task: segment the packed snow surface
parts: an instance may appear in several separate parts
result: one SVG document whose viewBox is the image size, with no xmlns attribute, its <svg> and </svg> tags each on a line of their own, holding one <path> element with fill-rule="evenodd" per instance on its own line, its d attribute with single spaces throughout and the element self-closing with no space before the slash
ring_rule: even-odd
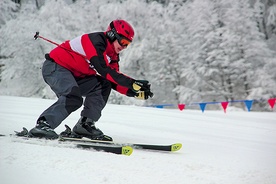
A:
<svg viewBox="0 0 276 184">
<path fill-rule="evenodd" d="M 166 144 L 180 142 L 184 145 L 180 151 L 171 153 L 137 150 L 130 156 L 117 155 L 110 153 L 99 152 L 92 150 L 84 150 L 76 148 L 70 144 L 61 144 L 56 141 L 42 140 L 25 140 L 9 136 L 15 130 L 19 131 L 24 127 L 31 129 L 35 124 L 37 118 L 43 110 L 52 104 L 55 100 L 50 100 L 31 98 L 0 96 L 0 134 L 5 135 L 0 137 L 0 184 L 77 184 L 98 184 L 102 183 L 123 184 L 129 183 L 134 184 L 144 184 L 148 183 L 165 184 L 171 183 L 188 184 L 276 184 L 276 112 L 254 112 L 232 111 L 225 113 L 221 111 L 207 111 L 203 113 L 199 110 L 188 110 L 180 111 L 176 109 L 161 109 L 146 107 L 115 105 L 108 104 L 103 112 L 103 116 L 96 125 L 106 134 L 112 136 L 116 142 Z M 79 118 L 80 109 L 70 115 L 56 130 L 59 134 L 63 130 L 66 123 L 72 128 Z"/>
</svg>

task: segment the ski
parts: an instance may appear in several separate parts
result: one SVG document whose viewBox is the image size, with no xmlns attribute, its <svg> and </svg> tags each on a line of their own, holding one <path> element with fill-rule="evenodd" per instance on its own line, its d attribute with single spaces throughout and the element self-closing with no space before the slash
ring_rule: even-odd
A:
<svg viewBox="0 0 276 184">
<path fill-rule="evenodd" d="M 93 143 L 89 143 L 89 144 L 79 142 L 81 143 L 74 143 L 74 147 L 75 146 L 78 148 L 95 150 L 96 151 L 108 152 L 109 153 L 117 154 L 130 156 L 132 154 L 133 150 L 134 149 L 130 146 L 118 145 L 108 145 Z M 22 141 L 28 143 L 28 140 L 43 140 L 43 138 L 38 138 L 30 136 L 28 131 L 26 128 L 22 128 L 24 129 L 20 132 L 15 131 L 15 137 L 24 139 L 26 141 Z M 56 141 L 58 140 L 52 139 L 44 139 L 52 142 L 52 141 Z M 12 133 L 10 136 L 14 136 Z M 58 141 L 59 143 L 61 142 L 59 141 Z M 61 140 L 60 138 L 59 140 Z"/>
<path fill-rule="evenodd" d="M 162 151 L 169 152 L 174 152 L 178 151 L 182 148 L 182 144 L 181 143 L 169 144 L 151 144 L 129 143 L 122 143 L 110 141 L 96 140 L 81 137 L 73 134 L 70 127 L 66 125 L 66 130 L 62 132 L 59 136 L 58 141 L 61 142 L 74 142 L 77 148 L 90 149 L 92 149 L 98 151 L 110 152 L 110 153 L 126 155 L 128 156 L 132 154 L 133 150 L 133 149 L 148 150 Z M 38 139 L 31 136 L 30 136 L 28 131 L 25 127 L 21 132 L 15 132 L 17 137 L 23 137 L 27 138 Z"/>
<path fill-rule="evenodd" d="M 162 151 L 166 151 L 173 152 L 178 151 L 182 148 L 182 144 L 180 143 L 173 143 L 175 144 L 165 145 L 161 145 L 145 144 L 133 144 L 133 146 L 137 149 L 146 149 L 151 150 Z"/>
<path fill-rule="evenodd" d="M 120 143 L 109 141 L 94 140 L 83 138 L 77 138 L 60 136 L 59 141 L 77 142 L 84 143 L 89 143 L 102 145 L 106 144 L 109 145 L 124 146 L 128 146 L 132 147 L 136 149 L 142 149 L 151 150 L 162 151 L 173 152 L 178 151 L 182 148 L 182 144 L 181 143 L 177 143 L 168 145 L 146 144 L 127 143 Z"/>
<path fill-rule="evenodd" d="M 100 145 L 84 144 L 76 144 L 77 149 L 78 148 L 87 149 L 92 149 L 98 151 L 102 151 L 116 154 L 120 154 L 130 156 L 132 154 L 133 150 L 133 148 L 129 146 L 110 146 Z"/>
<path fill-rule="evenodd" d="M 179 150 L 182 148 L 182 144 L 181 143 L 177 143 L 168 145 L 164 145 L 148 144 L 127 143 L 121 143 L 110 141 L 97 140 L 85 138 L 82 137 L 73 133 L 71 129 L 68 125 L 65 125 L 66 130 L 60 133 L 60 137 L 59 140 L 62 141 L 80 142 L 84 143 L 103 144 L 113 145 L 122 146 L 128 146 L 132 147 L 136 149 L 150 150 L 161 151 L 174 152 Z"/>
</svg>

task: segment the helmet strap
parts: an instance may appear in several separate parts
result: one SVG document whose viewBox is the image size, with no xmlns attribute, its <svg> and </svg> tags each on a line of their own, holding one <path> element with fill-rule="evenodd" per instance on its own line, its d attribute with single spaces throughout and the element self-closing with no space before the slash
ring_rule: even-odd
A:
<svg viewBox="0 0 276 184">
<path fill-rule="evenodd" d="M 110 30 L 106 32 L 107 38 L 108 38 L 110 42 L 114 42 L 116 39 L 116 35 L 117 33 L 114 27 L 113 22 L 111 22 L 110 25 L 111 30 Z"/>
</svg>

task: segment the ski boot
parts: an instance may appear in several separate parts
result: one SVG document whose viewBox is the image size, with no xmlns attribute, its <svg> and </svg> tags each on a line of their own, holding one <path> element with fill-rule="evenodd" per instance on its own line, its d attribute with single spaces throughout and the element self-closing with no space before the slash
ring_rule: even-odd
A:
<svg viewBox="0 0 276 184">
<path fill-rule="evenodd" d="M 77 123 L 73 128 L 73 133 L 78 135 L 81 136 L 94 140 L 111 141 L 112 141 L 112 138 L 108 136 L 103 134 L 103 132 L 99 129 L 95 127 L 95 123 L 92 119 L 85 117 L 81 117 L 79 121 Z"/>
<path fill-rule="evenodd" d="M 29 136 L 32 137 L 42 138 L 51 139 L 57 139 L 59 137 L 57 133 L 53 130 L 47 122 L 45 118 L 44 117 L 40 117 L 42 118 L 39 118 L 35 127 L 29 131 Z"/>
</svg>

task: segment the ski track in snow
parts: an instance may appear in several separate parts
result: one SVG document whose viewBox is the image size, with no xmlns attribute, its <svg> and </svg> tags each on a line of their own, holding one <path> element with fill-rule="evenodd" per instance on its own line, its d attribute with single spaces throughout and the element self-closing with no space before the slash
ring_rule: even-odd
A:
<svg viewBox="0 0 276 184">
<path fill-rule="evenodd" d="M 97 183 L 130 183 L 134 184 L 149 183 L 163 184 L 172 183 L 205 184 L 276 184 L 276 112 L 250 112 L 232 111 L 225 113 L 221 111 L 207 111 L 203 113 L 199 110 L 187 110 L 181 111 L 174 109 L 162 109 L 108 104 L 104 110 L 102 118 L 96 125 L 117 142 L 158 143 L 166 144 L 180 142 L 184 145 L 180 151 L 173 153 L 166 153 L 150 151 L 135 150 L 131 156 L 125 156 L 74 148 L 73 144 L 60 143 L 56 141 L 42 140 L 25 140 L 9 136 L 0 137 L 0 184 L 35 184 L 64 183 L 68 184 Z M 24 127 L 31 129 L 40 113 L 55 101 L 50 100 L 31 98 L 0 96 L 0 134 L 10 135 L 15 130 L 19 131 Z M 79 118 L 80 109 L 70 115 L 56 130 L 59 133 L 64 130 L 64 123 L 73 127 Z"/>
</svg>

